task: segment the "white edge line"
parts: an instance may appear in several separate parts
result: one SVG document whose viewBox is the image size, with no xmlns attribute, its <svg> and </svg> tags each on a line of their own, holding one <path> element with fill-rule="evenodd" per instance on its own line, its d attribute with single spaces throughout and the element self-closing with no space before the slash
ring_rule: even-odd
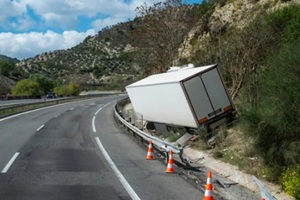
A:
<svg viewBox="0 0 300 200">
<path fill-rule="evenodd" d="M 43 124 L 42 126 L 41 126 L 36 130 L 37 132 L 41 130 L 44 126 Z"/>
<path fill-rule="evenodd" d="M 96 119 L 95 115 L 92 120 L 92 124 L 93 132 L 96 133 L 95 122 L 95 117 Z"/>
<path fill-rule="evenodd" d="M 102 107 L 96 111 L 95 115 L 96 115 L 101 111 L 103 107 Z"/>
<path fill-rule="evenodd" d="M 33 110 L 17 114 L 11 116 L 1 119 L 0 118 L 0 122 L 2 121 L 16 117 L 30 113 L 35 112 L 37 111 L 46 109 L 59 106 L 64 105 L 69 103 L 62 103 L 64 104 L 55 105 L 46 107 Z"/>
<path fill-rule="evenodd" d="M 104 107 L 108 106 L 111 102 L 108 103 L 103 106 Z"/>
<path fill-rule="evenodd" d="M 71 108 L 70 111 L 71 111 L 75 108 Z"/>
<path fill-rule="evenodd" d="M 75 102 L 66 102 L 68 103 L 64 103 L 56 105 L 45 107 L 37 109 L 32 110 L 25 112 L 24 112 L 17 114 L 4 118 L 0 119 L 0 122 L 3 121 L 16 117 L 30 113 L 35 112 L 37 111 L 46 109 L 55 107 L 60 106 L 67 104 L 73 103 Z M 84 101 L 88 101 L 92 99 L 88 99 L 86 100 L 81 100 Z"/>
<path fill-rule="evenodd" d="M 138 196 L 126 180 L 119 170 L 110 157 L 103 146 L 99 138 L 97 137 L 95 137 L 97 143 L 99 147 L 105 158 L 110 166 L 121 183 L 124 187 L 125 189 L 133 200 L 140 200 L 139 196 Z"/>
<path fill-rule="evenodd" d="M 17 151 L 7 164 L 2 171 L 2 173 L 6 173 L 9 169 L 13 163 L 20 153 L 18 152 Z"/>
</svg>

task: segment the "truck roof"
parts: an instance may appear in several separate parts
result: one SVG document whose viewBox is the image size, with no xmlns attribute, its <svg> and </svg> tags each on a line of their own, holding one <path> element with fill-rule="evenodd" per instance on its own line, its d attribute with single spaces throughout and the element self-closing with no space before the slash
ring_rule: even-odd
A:
<svg viewBox="0 0 300 200">
<path fill-rule="evenodd" d="M 147 85 L 162 84 L 167 83 L 178 82 L 186 79 L 209 69 L 217 66 L 215 63 L 214 65 L 210 65 L 201 67 L 194 68 L 180 71 L 171 72 L 167 73 L 163 73 L 152 75 L 148 77 L 136 82 L 132 84 L 127 86 L 126 88 L 143 86 Z"/>
</svg>

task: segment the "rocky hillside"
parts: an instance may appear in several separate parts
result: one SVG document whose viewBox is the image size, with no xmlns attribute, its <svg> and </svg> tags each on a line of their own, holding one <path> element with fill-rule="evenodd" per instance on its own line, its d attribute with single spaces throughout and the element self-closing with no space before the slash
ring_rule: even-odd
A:
<svg viewBox="0 0 300 200">
<path fill-rule="evenodd" d="M 9 93 L 11 88 L 15 85 L 15 81 L 13 81 L 13 80 L 1 75 L 0 76 L 0 94 L 5 94 Z"/>
<path fill-rule="evenodd" d="M 7 56 L 3 55 L 0 54 L 0 60 L 1 60 L 14 63 L 18 63 L 19 61 L 19 60 L 15 58 L 11 58 Z"/>
<path fill-rule="evenodd" d="M 1 95 L 10 93 L 11 88 L 15 85 L 15 81 L 11 79 L 6 76 L 1 75 L 2 74 L 9 75 L 9 72 L 7 72 L 13 69 L 9 68 L 9 67 L 14 65 L 20 61 L 17 59 L 8 57 L 4 55 L 0 55 L 0 96 Z"/>
<path fill-rule="evenodd" d="M 65 50 L 59 50 L 51 52 L 47 52 L 36 56 L 32 58 L 20 61 L 17 65 L 18 70 L 24 70 L 25 77 L 32 73 L 42 73 L 54 78 L 58 78 L 62 81 L 69 81 L 71 80 L 80 83 L 97 83 L 101 81 L 108 81 L 106 77 L 110 77 L 118 74 L 123 76 L 124 79 L 130 79 L 135 75 L 139 74 L 139 68 L 134 66 L 130 56 L 131 53 L 134 49 L 131 44 L 131 32 L 134 30 L 135 22 L 128 22 L 119 24 L 101 31 L 96 36 L 90 37 L 92 36 L 87 37 L 82 43 L 72 48 Z"/>
</svg>

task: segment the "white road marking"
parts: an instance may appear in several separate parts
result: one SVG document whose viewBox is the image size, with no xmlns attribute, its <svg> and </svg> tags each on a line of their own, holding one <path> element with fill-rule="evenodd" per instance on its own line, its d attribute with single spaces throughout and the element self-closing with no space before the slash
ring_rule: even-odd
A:
<svg viewBox="0 0 300 200">
<path fill-rule="evenodd" d="M 2 119 L 0 119 L 0 122 L 5 120 L 9 119 L 23 115 L 34 112 L 46 109 L 59 106 L 67 104 L 68 103 L 62 103 L 64 104 L 55 105 L 47 107 L 37 109 L 21 113 L 10 116 Z"/>
<path fill-rule="evenodd" d="M 55 118 L 59 117 L 61 114 L 59 114 L 55 116 Z"/>
<path fill-rule="evenodd" d="M 71 108 L 70 111 L 71 111 L 75 108 Z"/>
<path fill-rule="evenodd" d="M 99 138 L 97 137 L 95 137 L 97 143 L 99 147 L 105 158 L 110 166 L 121 183 L 124 187 L 125 189 L 133 200 L 140 200 L 139 196 L 138 196 L 132 188 L 124 177 L 119 170 L 112 160 L 103 146 Z"/>
<path fill-rule="evenodd" d="M 13 163 L 20 153 L 18 152 L 17 151 L 7 164 L 2 171 L 2 173 L 6 173 L 9 169 Z"/>
<path fill-rule="evenodd" d="M 66 102 L 68 103 L 64 103 L 56 105 L 46 107 L 33 110 L 25 112 L 24 112 L 17 114 L 4 118 L 0 119 L 0 122 L 3 121 L 16 117 L 30 113 L 46 109 L 55 107 L 67 104 L 73 103 L 75 102 Z M 88 101 L 92 99 L 88 99 L 86 100 L 81 100 L 84 101 Z"/>
<path fill-rule="evenodd" d="M 41 126 L 36 130 L 37 132 L 41 130 L 44 126 L 43 124 L 42 126 Z"/>
<path fill-rule="evenodd" d="M 93 132 L 96 133 L 95 122 L 95 117 L 96 119 L 95 115 L 92 120 L 92 124 Z"/>
<path fill-rule="evenodd" d="M 96 115 L 101 111 L 103 107 L 102 107 L 94 114 Z"/>
<path fill-rule="evenodd" d="M 104 107 L 108 106 L 111 102 L 108 103 L 103 106 Z"/>
</svg>

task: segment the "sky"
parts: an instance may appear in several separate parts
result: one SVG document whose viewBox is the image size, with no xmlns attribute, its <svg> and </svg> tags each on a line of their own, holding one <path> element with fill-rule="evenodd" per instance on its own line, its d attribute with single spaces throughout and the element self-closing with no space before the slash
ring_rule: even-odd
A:
<svg viewBox="0 0 300 200">
<path fill-rule="evenodd" d="M 90 35 L 92 36 L 98 33 L 102 29 L 108 26 L 134 19 L 136 15 L 136 8 L 146 2 L 149 5 L 163 0 L 0 0 L 0 54 L 15 58 L 22 60 L 28 58 L 33 57 L 38 54 L 55 50 L 67 49 L 77 45 Z M 199 3 L 200 0 L 188 0 L 189 3 Z"/>
</svg>

